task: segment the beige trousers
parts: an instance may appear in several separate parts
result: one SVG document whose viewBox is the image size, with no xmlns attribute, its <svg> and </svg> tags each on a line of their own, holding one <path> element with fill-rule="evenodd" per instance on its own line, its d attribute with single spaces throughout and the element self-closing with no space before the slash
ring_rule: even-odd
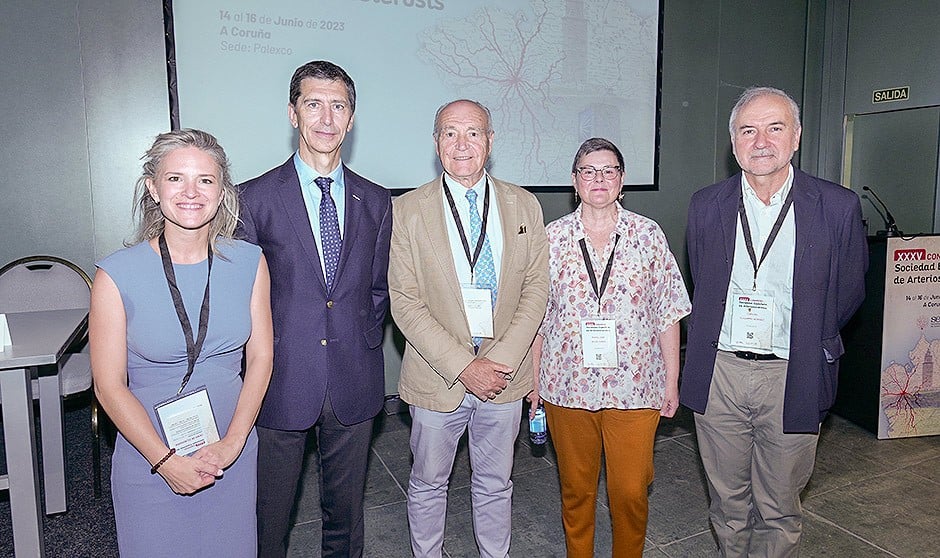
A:
<svg viewBox="0 0 940 558">
<path fill-rule="evenodd" d="M 699 448 L 706 474 L 711 501 L 710 520 L 718 538 L 721 556 L 774 558 L 798 556 L 802 529 L 801 493 L 813 472 L 818 434 L 784 434 L 783 429 L 783 407 L 787 360 L 756 361 L 739 359 L 732 353 L 718 351 L 705 414 L 694 414 Z"/>
</svg>

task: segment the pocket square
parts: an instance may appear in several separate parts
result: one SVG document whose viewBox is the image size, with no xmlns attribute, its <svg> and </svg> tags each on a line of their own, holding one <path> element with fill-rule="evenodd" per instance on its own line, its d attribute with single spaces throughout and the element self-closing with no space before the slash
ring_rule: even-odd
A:
<svg viewBox="0 0 940 558">
<path fill-rule="evenodd" d="M 526 225 L 521 223 L 518 234 L 526 234 Z"/>
</svg>

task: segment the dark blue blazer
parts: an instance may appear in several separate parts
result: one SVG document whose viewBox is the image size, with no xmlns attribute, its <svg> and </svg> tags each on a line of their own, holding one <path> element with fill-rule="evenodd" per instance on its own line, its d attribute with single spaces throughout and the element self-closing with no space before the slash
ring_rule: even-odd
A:
<svg viewBox="0 0 940 558">
<path fill-rule="evenodd" d="M 262 427 L 284 430 L 302 430 L 314 426 L 328 392 L 335 416 L 344 424 L 354 424 L 375 416 L 382 407 L 385 392 L 382 344 L 385 318 L 389 303 L 387 281 L 389 246 L 392 220 L 389 191 L 357 175 L 344 166 L 345 198 L 345 221 L 340 259 L 332 291 L 327 292 L 324 276 L 293 159 L 240 186 L 241 212 L 237 236 L 262 247 L 271 274 L 271 296 L 274 330 L 274 371 L 256 423 Z"/>
<path fill-rule="evenodd" d="M 796 237 L 790 347 L 783 416 L 784 432 L 803 433 L 818 432 L 820 423 L 834 402 L 838 377 L 838 359 L 844 352 L 839 332 L 864 299 L 864 276 L 868 262 L 859 198 L 855 192 L 794 169 L 793 202 Z M 688 321 L 688 340 L 680 390 L 680 402 L 699 413 L 705 412 L 731 275 L 736 234 L 741 178 L 739 174 L 696 192 L 691 199 L 688 218 L 687 245 L 693 284 L 693 309 Z"/>
</svg>

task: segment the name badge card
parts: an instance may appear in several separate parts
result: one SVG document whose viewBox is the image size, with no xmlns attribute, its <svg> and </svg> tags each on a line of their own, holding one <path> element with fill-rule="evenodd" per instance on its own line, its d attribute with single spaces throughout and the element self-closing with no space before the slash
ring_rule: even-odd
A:
<svg viewBox="0 0 940 558">
<path fill-rule="evenodd" d="M 465 312 L 467 318 L 470 331 L 472 337 L 489 338 L 493 338 L 493 316 L 491 290 L 469 286 L 462 286 L 462 293 Z"/>
<path fill-rule="evenodd" d="M 616 329 L 615 320 L 594 319 L 596 320 L 581 320 L 582 353 L 583 366 L 601 368 L 618 368 L 618 362 L 616 340 Z"/>
<path fill-rule="evenodd" d="M 732 307 L 731 340 L 732 345 L 768 350 L 772 350 L 773 310 L 773 296 L 757 291 L 747 291 L 735 290 L 733 294 Z"/>
<path fill-rule="evenodd" d="M 206 387 L 202 386 L 192 391 L 168 399 L 155 405 L 154 408 L 165 439 L 168 446 L 176 449 L 177 454 L 184 455 L 189 455 L 209 444 L 219 441 L 220 437 Z"/>
</svg>

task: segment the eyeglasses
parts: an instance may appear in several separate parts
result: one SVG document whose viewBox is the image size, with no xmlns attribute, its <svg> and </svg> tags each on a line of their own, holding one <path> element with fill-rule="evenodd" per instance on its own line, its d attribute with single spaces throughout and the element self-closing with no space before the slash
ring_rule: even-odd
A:
<svg viewBox="0 0 940 558">
<path fill-rule="evenodd" d="M 600 169 L 589 166 L 584 166 L 575 170 L 581 178 L 586 181 L 594 181 L 599 172 L 605 180 L 612 180 L 619 177 L 621 170 L 620 166 L 606 166 Z"/>
</svg>

